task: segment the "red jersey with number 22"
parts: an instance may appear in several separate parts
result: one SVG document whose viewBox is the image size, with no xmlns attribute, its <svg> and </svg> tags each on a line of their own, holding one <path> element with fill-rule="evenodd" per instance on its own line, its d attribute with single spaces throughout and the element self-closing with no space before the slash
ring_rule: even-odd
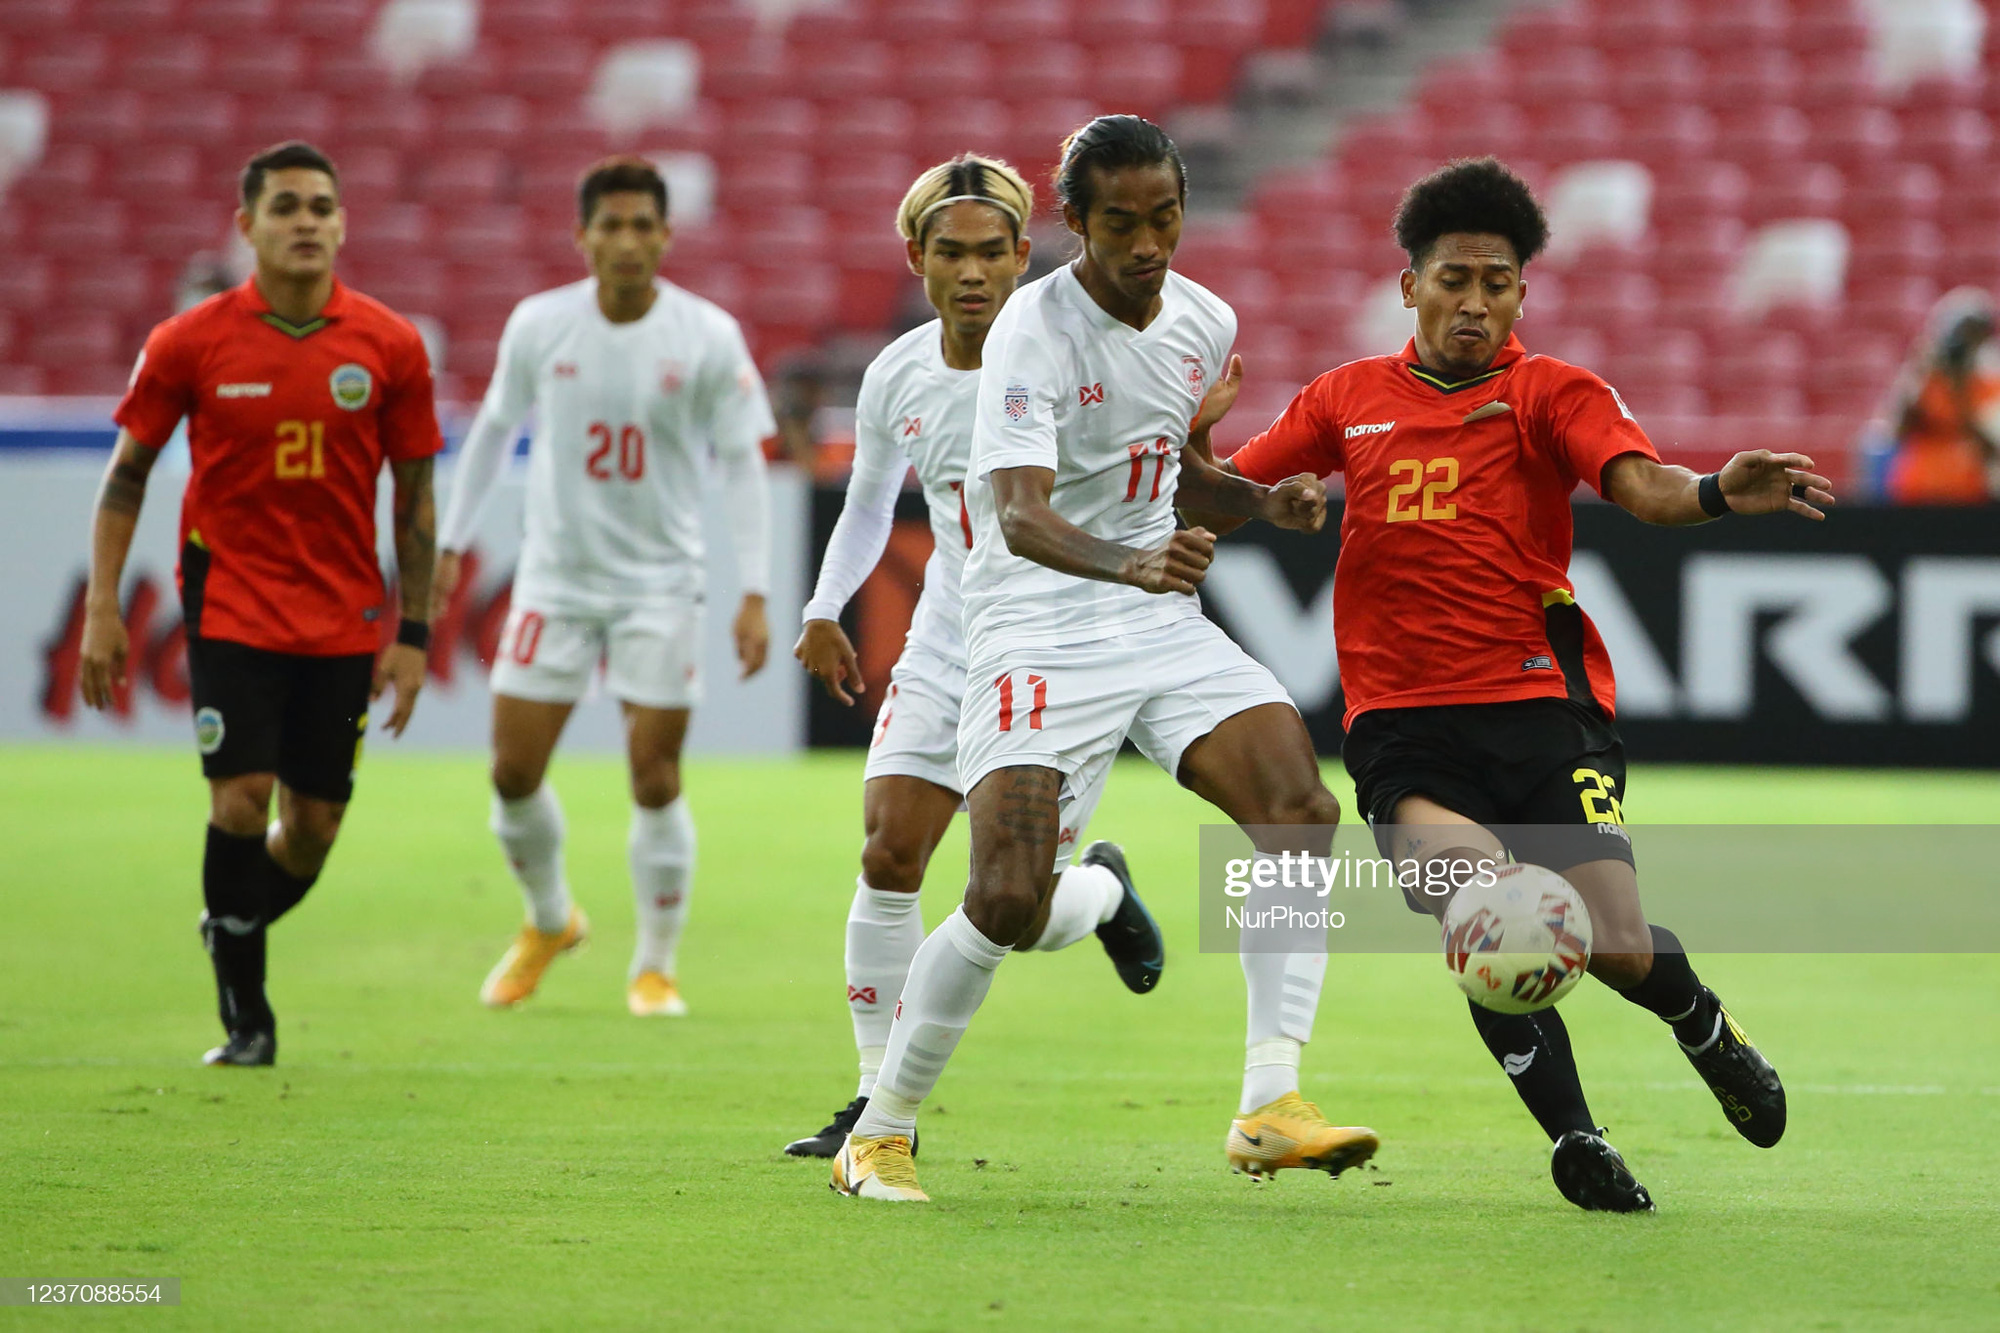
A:
<svg viewBox="0 0 2000 1333">
<path fill-rule="evenodd" d="M 331 656 L 373 652 L 381 643 L 384 594 L 376 542 L 376 487 L 383 463 L 431 457 L 441 449 L 428 356 L 413 324 L 378 302 L 337 283 L 318 320 L 295 330 L 275 317 L 252 279 L 157 326 L 149 336 L 115 420 L 143 445 L 162 447 L 185 416 L 193 468 L 182 505 L 180 581 L 191 634 L 288 654 Z"/>
<path fill-rule="evenodd" d="M 1487 372 L 1462 382 L 1447 382 L 1420 367 L 1413 340 L 1400 355 L 1363 359 L 1332 370 L 1305 387 L 1274 424 L 1230 458 L 1241 475 L 1268 484 L 1299 473 L 1345 474 L 1346 493 L 1334 595 L 1337 652 L 1346 705 L 1344 726 L 1370 709 L 1478 703 L 1565 696 L 1614 711 L 1615 687 L 1609 656 L 1594 626 L 1576 609 L 1568 572 L 1573 536 L 1570 495 L 1580 480 L 1601 491 L 1603 467 L 1621 454 L 1658 455 L 1611 386 L 1584 369 L 1526 351 L 1512 336 Z"/>
</svg>

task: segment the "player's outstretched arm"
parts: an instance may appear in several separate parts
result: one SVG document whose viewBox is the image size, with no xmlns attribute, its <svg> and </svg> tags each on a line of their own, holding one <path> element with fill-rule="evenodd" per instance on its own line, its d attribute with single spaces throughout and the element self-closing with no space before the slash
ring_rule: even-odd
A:
<svg viewBox="0 0 2000 1333">
<path fill-rule="evenodd" d="M 873 420 L 866 383 L 856 422 L 856 453 L 840 515 L 829 538 L 813 593 L 803 612 L 803 628 L 792 654 L 834 700 L 848 706 L 866 687 L 856 651 L 838 621 L 841 611 L 877 565 L 893 530 L 897 496 L 910 466 L 907 457 Z"/>
<path fill-rule="evenodd" d="M 403 620 L 429 623 L 432 595 L 432 579 L 436 550 L 436 516 L 433 486 L 434 460 L 428 456 L 390 463 L 394 485 L 393 522 Z M 400 628 L 397 642 L 390 644 L 377 663 L 372 698 L 379 698 L 387 687 L 394 685 L 396 699 L 384 728 L 399 737 L 407 727 L 423 684 L 427 657 L 426 647 L 404 641 Z"/>
<path fill-rule="evenodd" d="M 1153 593 L 1194 593 L 1213 558 L 1214 535 L 1200 528 L 1174 532 L 1162 546 L 1141 550 L 1096 538 L 1057 514 L 1049 503 L 1055 475 L 1052 469 L 1027 466 L 995 469 L 988 474 L 1003 537 L 1011 553 L 1075 577 L 1128 584 Z"/>
<path fill-rule="evenodd" d="M 81 694 L 86 705 L 99 710 L 111 705 L 115 690 L 125 687 L 129 641 L 119 602 L 119 588 L 152 468 L 160 450 L 142 444 L 126 430 L 120 429 L 95 504 L 80 667 Z"/>
<path fill-rule="evenodd" d="M 1664 526 L 1682 526 L 1704 523 L 1727 512 L 1751 515 L 1789 512 L 1817 521 L 1825 519 L 1824 509 L 1836 503 L 1829 479 L 1812 471 L 1814 461 L 1804 454 L 1754 450 L 1737 454 L 1710 480 L 1684 467 L 1663 464 L 1640 453 L 1625 453 L 1605 464 L 1601 489 L 1607 497 L 1643 521 Z"/>
<path fill-rule="evenodd" d="M 1299 474 L 1267 487 L 1209 461 L 1205 440 L 1199 446 L 1192 440 L 1183 450 L 1175 503 L 1191 524 L 1214 517 L 1225 533 L 1248 519 L 1261 519 L 1275 526 L 1314 533 L 1324 525 L 1327 492 L 1323 480 L 1309 474 Z"/>
</svg>

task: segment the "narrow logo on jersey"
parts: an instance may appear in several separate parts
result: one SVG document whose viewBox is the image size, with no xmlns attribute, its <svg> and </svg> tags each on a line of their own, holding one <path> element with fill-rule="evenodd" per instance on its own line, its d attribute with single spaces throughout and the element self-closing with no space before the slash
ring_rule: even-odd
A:
<svg viewBox="0 0 2000 1333">
<path fill-rule="evenodd" d="M 578 368 L 575 362 L 558 362 L 553 364 L 552 373 L 555 378 L 562 378 L 571 379 L 576 377 L 578 373 Z"/>
<path fill-rule="evenodd" d="M 1525 660 L 1521 665 L 1521 671 L 1544 670 L 1553 670 L 1554 666 L 1551 657 L 1544 655 L 1538 655 Z"/>
<path fill-rule="evenodd" d="M 220 750 L 225 734 L 225 724 L 221 712 L 213 707 L 203 707 L 196 712 L 194 719 L 198 750 L 203 755 L 213 755 Z"/>
<path fill-rule="evenodd" d="M 1203 397 L 1205 390 L 1205 369 L 1203 358 L 1198 355 L 1189 355 L 1182 358 L 1185 380 L 1189 392 L 1197 399 Z"/>
<path fill-rule="evenodd" d="M 1622 397 L 1614 387 L 1607 385 L 1625 420 L 1636 420 Z"/>
<path fill-rule="evenodd" d="M 1021 384 L 1010 384 L 1005 389 L 1003 399 L 1003 409 L 1008 420 L 1019 423 L 1028 417 L 1030 392 L 1028 386 Z"/>
<path fill-rule="evenodd" d="M 848 999 L 850 1003 L 858 1003 L 873 1005 L 877 1003 L 877 991 L 875 987 L 856 987 L 850 984 L 848 988 Z"/>
<path fill-rule="evenodd" d="M 215 395 L 218 399 L 257 398 L 268 397 L 272 391 L 272 386 L 268 383 L 232 383 L 216 385 Z"/>
<path fill-rule="evenodd" d="M 1367 424 L 1352 426 L 1345 429 L 1344 434 L 1345 439 L 1353 439 L 1364 436 L 1378 434 L 1386 434 L 1394 428 L 1395 421 Z"/>
<path fill-rule="evenodd" d="M 903 421 L 903 429 L 902 433 L 904 438 L 919 437 L 921 432 L 921 417 L 906 417 Z"/>
<path fill-rule="evenodd" d="M 663 394 L 671 395 L 679 393 L 685 385 L 685 367 L 677 362 L 665 362 L 661 364 L 660 377 L 660 389 Z"/>
<path fill-rule="evenodd" d="M 1079 406 L 1100 404 L 1104 403 L 1104 390 L 1101 382 L 1079 387 Z"/>
<path fill-rule="evenodd" d="M 336 367 L 328 380 L 335 404 L 346 411 L 356 411 L 366 406 L 370 400 L 372 392 L 372 377 L 366 368 L 357 364 L 349 363 Z"/>
</svg>

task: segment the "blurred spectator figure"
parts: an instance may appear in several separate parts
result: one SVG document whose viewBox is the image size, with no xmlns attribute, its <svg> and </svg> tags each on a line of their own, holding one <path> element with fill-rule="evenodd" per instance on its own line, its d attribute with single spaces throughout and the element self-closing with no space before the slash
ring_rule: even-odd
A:
<svg viewBox="0 0 2000 1333">
<path fill-rule="evenodd" d="M 773 385 L 772 404 L 778 428 L 776 458 L 784 459 L 810 472 L 814 469 L 817 442 L 816 419 L 825 398 L 825 374 L 816 357 L 806 354 L 789 358 L 781 364 Z"/>
<path fill-rule="evenodd" d="M 1995 497 L 1995 478 L 2000 476 L 2000 449 L 1996 449 L 1996 433 L 2000 433 L 2000 376 L 1994 365 L 1996 308 L 1993 296 L 1982 288 L 1960 287 L 1940 298 L 1898 383 L 1890 420 L 1896 438 L 1886 477 L 1886 497 L 1895 504 L 1979 504 Z"/>
</svg>

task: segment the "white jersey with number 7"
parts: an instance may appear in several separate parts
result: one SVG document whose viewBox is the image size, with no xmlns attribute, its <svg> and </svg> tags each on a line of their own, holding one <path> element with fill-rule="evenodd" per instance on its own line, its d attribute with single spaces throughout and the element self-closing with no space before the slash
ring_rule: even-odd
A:
<svg viewBox="0 0 2000 1333">
<path fill-rule="evenodd" d="M 732 529 L 744 591 L 765 592 L 769 580 L 761 443 L 776 430 L 764 387 L 736 320 L 716 305 L 662 280 L 649 313 L 634 322 L 614 324 L 599 310 L 594 279 L 528 296 L 513 310 L 501 339 L 494 374 L 467 440 L 460 476 L 439 535 L 443 550 L 464 550 L 479 507 L 524 417 L 536 410 L 526 485 L 524 536 L 514 593 L 550 610 L 588 614 L 702 594 L 704 579 L 701 504 L 704 457 L 712 447 L 732 508 Z"/>
</svg>

